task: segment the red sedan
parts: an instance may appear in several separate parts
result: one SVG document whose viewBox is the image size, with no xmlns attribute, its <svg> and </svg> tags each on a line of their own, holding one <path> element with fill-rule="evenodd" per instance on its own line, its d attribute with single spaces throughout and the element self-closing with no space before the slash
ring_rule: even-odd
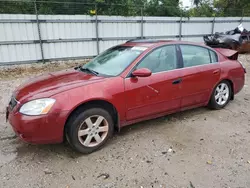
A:
<svg viewBox="0 0 250 188">
<path fill-rule="evenodd" d="M 25 141 L 33 143 L 59 143 L 66 139 L 75 150 L 84 153 L 89 153 L 98 149 L 106 143 L 116 129 L 141 121 L 159 117 L 168 114 L 202 106 L 208 106 L 214 109 L 220 109 L 226 106 L 243 87 L 245 78 L 245 69 L 237 59 L 238 55 L 236 51 L 225 49 L 214 49 L 200 44 L 177 41 L 134 40 L 109 49 L 86 64 L 73 69 L 48 74 L 34 79 L 26 83 L 15 90 L 8 106 L 6 116 L 17 135 Z"/>
</svg>

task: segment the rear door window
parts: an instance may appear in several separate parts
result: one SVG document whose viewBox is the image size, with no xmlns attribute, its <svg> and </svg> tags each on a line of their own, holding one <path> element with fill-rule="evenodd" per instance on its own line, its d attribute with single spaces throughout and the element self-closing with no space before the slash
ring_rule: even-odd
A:
<svg viewBox="0 0 250 188">
<path fill-rule="evenodd" d="M 182 52 L 183 64 L 184 67 L 189 67 L 203 65 L 210 64 L 211 62 L 210 56 L 209 49 L 198 46 L 192 45 L 180 45 L 181 51 Z"/>
</svg>

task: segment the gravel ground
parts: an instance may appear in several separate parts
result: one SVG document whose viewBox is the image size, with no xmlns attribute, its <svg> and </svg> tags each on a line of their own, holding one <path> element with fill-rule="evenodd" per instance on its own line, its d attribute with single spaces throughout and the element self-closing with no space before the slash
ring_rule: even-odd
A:
<svg viewBox="0 0 250 188">
<path fill-rule="evenodd" d="M 140 188 L 162 187 L 169 188 L 218 188 L 250 188 L 250 110 L 249 106 L 250 102 L 250 79 L 247 74 L 246 84 L 244 88 L 226 108 L 219 111 L 212 111 L 206 108 L 200 108 L 179 113 L 125 127 L 120 133 L 116 134 L 104 148 L 94 153 L 87 155 L 81 155 L 72 151 L 70 147 L 64 144 L 52 145 L 29 145 L 16 138 L 9 124 L 5 122 L 4 110 L 13 89 L 21 83 L 35 75 L 45 72 L 69 67 L 73 64 L 55 67 L 48 64 L 37 68 L 38 65 L 32 65 L 33 69 L 15 67 L 10 69 L 5 67 L 1 73 L 0 90 L 0 187 L 9 188 L 21 187 L 30 188 L 37 187 L 70 188 L 78 187 L 113 188 L 119 187 Z M 243 54 L 240 58 L 250 73 L 250 57 Z M 3 73 L 9 69 L 9 73 Z"/>
</svg>

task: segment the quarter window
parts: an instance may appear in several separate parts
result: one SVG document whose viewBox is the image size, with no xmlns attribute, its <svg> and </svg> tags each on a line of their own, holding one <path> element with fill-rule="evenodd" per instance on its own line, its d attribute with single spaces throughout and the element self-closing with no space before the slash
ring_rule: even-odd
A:
<svg viewBox="0 0 250 188">
<path fill-rule="evenodd" d="M 211 62 L 211 63 L 215 63 L 218 62 L 218 58 L 216 53 L 215 52 L 210 50 Z"/>
<path fill-rule="evenodd" d="M 172 70 L 177 68 L 177 63 L 176 50 L 175 45 L 170 45 L 162 47 L 156 49 L 147 56 L 141 61 L 137 67 L 137 69 L 142 68 L 147 68 L 149 69 L 154 73 Z"/>
<path fill-rule="evenodd" d="M 184 67 L 189 67 L 201 65 L 210 64 L 211 62 L 210 57 L 209 50 L 206 48 L 201 47 L 192 45 L 180 45 L 181 50 L 182 54 Z"/>
</svg>

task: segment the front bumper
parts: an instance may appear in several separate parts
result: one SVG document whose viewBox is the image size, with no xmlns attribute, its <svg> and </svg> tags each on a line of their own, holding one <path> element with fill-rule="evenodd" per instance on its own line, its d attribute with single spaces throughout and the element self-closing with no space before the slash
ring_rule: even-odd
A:
<svg viewBox="0 0 250 188">
<path fill-rule="evenodd" d="M 59 143 L 63 141 L 64 125 L 66 121 L 67 113 L 50 113 L 45 115 L 35 116 L 30 116 L 24 115 L 18 112 L 16 112 L 10 111 L 7 107 L 6 117 L 11 125 L 14 131 L 20 138 L 26 142 L 37 144 L 42 144 Z"/>
</svg>

